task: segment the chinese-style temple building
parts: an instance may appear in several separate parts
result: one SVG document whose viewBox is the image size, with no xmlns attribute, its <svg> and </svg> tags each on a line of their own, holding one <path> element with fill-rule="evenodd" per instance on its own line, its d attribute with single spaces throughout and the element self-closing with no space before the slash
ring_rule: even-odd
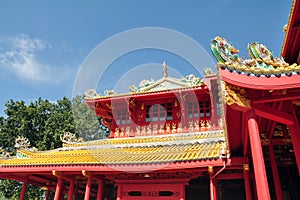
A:
<svg viewBox="0 0 300 200">
<path fill-rule="evenodd" d="M 50 199 L 49 194 L 53 191 L 55 200 L 65 199 L 130 200 L 175 200 L 218 199 L 222 200 L 237 199 L 257 199 L 261 200 L 274 199 L 300 199 L 300 126 L 300 2 L 294 1 L 287 26 L 285 28 L 286 34 L 282 49 L 282 57 L 277 57 L 264 45 L 258 42 L 248 43 L 249 60 L 238 56 L 238 50 L 224 38 L 216 37 L 212 40 L 211 47 L 212 53 L 218 62 L 216 75 L 209 69 L 205 69 L 205 77 L 201 79 L 193 75 L 179 78 L 169 77 L 166 63 L 163 64 L 163 74 L 161 80 L 142 80 L 138 87 L 130 85 L 130 92 L 126 94 L 117 94 L 113 91 L 106 91 L 104 95 L 99 95 L 93 89 L 86 92 L 85 103 L 95 111 L 95 115 L 101 117 L 102 123 L 110 129 L 109 138 L 95 141 L 82 141 L 69 132 L 62 136 L 63 148 L 47 151 L 38 151 L 29 147 L 29 141 L 22 137 L 16 138 L 17 156 L 0 159 L 0 178 L 23 182 L 20 200 L 24 200 L 27 184 L 40 186 L 46 190 L 46 199 Z"/>
</svg>

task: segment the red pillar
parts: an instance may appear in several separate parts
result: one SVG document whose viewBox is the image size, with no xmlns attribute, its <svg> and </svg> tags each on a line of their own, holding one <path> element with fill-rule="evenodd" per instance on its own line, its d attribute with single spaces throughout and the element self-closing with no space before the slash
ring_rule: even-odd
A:
<svg viewBox="0 0 300 200">
<path fill-rule="evenodd" d="M 183 183 L 181 187 L 180 195 L 180 199 L 178 200 L 185 200 L 185 184 Z"/>
<path fill-rule="evenodd" d="M 208 170 L 210 177 L 210 199 L 212 200 L 216 200 L 217 198 L 217 189 L 215 183 L 214 179 L 213 181 L 214 171 L 213 166 L 208 166 Z"/>
<path fill-rule="evenodd" d="M 122 198 L 121 193 L 122 195 L 122 185 L 118 185 L 117 198 L 117 200 L 121 200 Z"/>
<path fill-rule="evenodd" d="M 74 181 L 72 180 L 71 179 L 68 193 L 68 200 L 72 200 L 73 198 L 74 185 Z"/>
<path fill-rule="evenodd" d="M 60 176 L 59 175 L 57 184 L 56 188 L 54 200 L 60 200 L 60 198 L 62 194 L 63 180 L 62 176 Z"/>
<path fill-rule="evenodd" d="M 24 198 L 25 196 L 28 183 L 28 177 L 26 177 L 23 183 L 22 189 L 21 192 L 19 200 L 20 198 L 20 200 L 24 200 Z"/>
<path fill-rule="evenodd" d="M 103 182 L 105 181 L 101 180 L 98 180 L 98 185 L 97 196 L 97 200 L 102 200 L 103 198 Z"/>
<path fill-rule="evenodd" d="M 273 145 L 271 144 L 269 144 L 268 149 L 269 149 L 269 153 L 271 166 L 273 177 L 275 187 L 276 197 L 277 200 L 283 200 L 282 189 L 280 181 L 280 179 L 277 166 L 276 160 L 274 152 Z"/>
<path fill-rule="evenodd" d="M 249 136 L 251 147 L 252 156 L 254 169 L 255 177 L 257 192 L 257 196 L 259 200 L 270 200 L 270 197 L 268 183 L 266 173 L 264 160 L 261 143 L 259 131 L 257 122 L 255 118 L 255 115 L 253 110 L 252 110 L 247 113 L 248 117 L 248 122 Z"/>
<path fill-rule="evenodd" d="M 217 190 L 216 185 L 214 180 L 210 179 L 210 200 L 217 200 Z"/>
<path fill-rule="evenodd" d="M 295 156 L 297 165 L 298 167 L 298 172 L 300 175 L 300 129 L 297 117 L 295 110 L 294 105 L 290 102 L 288 106 L 289 111 L 293 116 L 294 120 L 294 124 L 293 125 L 289 125 L 289 129 L 291 136 L 291 138 L 293 146 Z"/>
<path fill-rule="evenodd" d="M 84 200 L 89 200 L 90 198 L 90 194 L 92 182 L 92 176 L 90 176 L 92 175 L 88 176 L 87 184 L 86 185 L 85 196 Z"/>
<path fill-rule="evenodd" d="M 248 164 L 244 164 L 243 169 L 244 180 L 245 188 L 246 196 L 246 200 L 251 200 L 253 199 L 252 194 L 250 181 L 249 172 L 249 166 Z"/>
</svg>

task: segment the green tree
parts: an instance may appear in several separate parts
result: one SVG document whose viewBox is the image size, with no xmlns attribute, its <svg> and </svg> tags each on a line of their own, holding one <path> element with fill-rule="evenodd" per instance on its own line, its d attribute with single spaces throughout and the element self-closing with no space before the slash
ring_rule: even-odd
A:
<svg viewBox="0 0 300 200">
<path fill-rule="evenodd" d="M 85 104 L 83 96 L 77 96 L 72 99 L 72 101 L 74 120 L 76 130 L 76 134 L 80 137 L 81 137 L 86 141 L 95 140 L 105 138 L 109 135 L 109 131 L 108 128 L 101 123 L 101 118 L 95 116 L 95 115 L 94 111 Z"/>
<path fill-rule="evenodd" d="M 107 136 L 108 132 L 107 127 L 103 126 L 100 119 L 95 116 L 93 110 L 84 104 L 84 100 L 82 96 L 77 96 L 71 101 L 65 97 L 54 103 L 40 98 L 26 105 L 24 101 L 18 101 L 10 100 L 5 104 L 6 108 L 6 118 L 0 116 L 0 145 L 4 150 L 11 151 L 13 155 L 16 152 L 14 146 L 16 137 L 21 135 L 28 138 L 31 143 L 31 146 L 39 149 L 37 150 L 47 150 L 61 147 L 62 144 L 59 136 L 66 132 L 70 132 L 75 133 L 86 140 L 91 140 L 100 139 Z M 21 183 L 14 181 L 0 180 L 0 199 L 17 199 L 21 189 Z M 41 197 L 44 193 L 40 187 L 32 186 L 30 185 L 27 190 L 26 199 L 41 199 Z"/>
</svg>

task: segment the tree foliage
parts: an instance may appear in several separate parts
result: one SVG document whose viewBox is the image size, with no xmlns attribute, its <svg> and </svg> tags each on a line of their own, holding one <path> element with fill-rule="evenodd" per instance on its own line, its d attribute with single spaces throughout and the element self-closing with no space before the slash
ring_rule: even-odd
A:
<svg viewBox="0 0 300 200">
<path fill-rule="evenodd" d="M 0 147 L 14 155 L 15 151 L 14 145 L 16 136 L 23 136 L 29 139 L 31 146 L 35 147 L 39 150 L 48 150 L 57 148 L 62 146 L 60 136 L 65 132 L 69 132 L 76 133 L 78 137 L 83 137 L 85 140 L 98 139 L 105 137 L 108 133 L 107 128 L 101 125 L 101 120 L 96 117 L 91 109 L 84 104 L 83 97 L 78 96 L 70 100 L 64 97 L 56 102 L 52 102 L 40 98 L 35 101 L 30 102 L 27 106 L 24 101 L 18 101 L 10 100 L 5 104 L 6 108 L 6 117 L 0 117 Z M 15 181 L 0 180 L 0 199 L 18 199 L 18 196 L 14 196 L 20 194 L 21 184 Z M 40 188 L 30 186 L 27 191 L 26 195 L 27 195 L 26 199 L 39 199 L 43 192 Z"/>
</svg>

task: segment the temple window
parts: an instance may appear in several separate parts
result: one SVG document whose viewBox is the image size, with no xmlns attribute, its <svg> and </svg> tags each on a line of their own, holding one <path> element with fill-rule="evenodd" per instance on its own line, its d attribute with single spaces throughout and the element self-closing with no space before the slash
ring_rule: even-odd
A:
<svg viewBox="0 0 300 200">
<path fill-rule="evenodd" d="M 171 103 L 165 103 L 161 104 L 152 104 L 146 105 L 146 122 L 157 122 L 168 121 L 173 120 L 173 114 L 172 110 L 173 108 L 173 104 Z"/>
<path fill-rule="evenodd" d="M 210 107 L 210 102 L 208 101 L 202 101 L 196 102 L 197 101 L 193 102 L 189 102 L 188 105 L 188 118 L 198 118 L 209 117 L 211 116 Z"/>
<path fill-rule="evenodd" d="M 117 125 L 121 125 L 130 124 L 130 119 L 129 114 L 126 109 L 121 109 L 116 111 L 116 115 L 115 120 L 116 118 L 116 123 Z"/>
</svg>

